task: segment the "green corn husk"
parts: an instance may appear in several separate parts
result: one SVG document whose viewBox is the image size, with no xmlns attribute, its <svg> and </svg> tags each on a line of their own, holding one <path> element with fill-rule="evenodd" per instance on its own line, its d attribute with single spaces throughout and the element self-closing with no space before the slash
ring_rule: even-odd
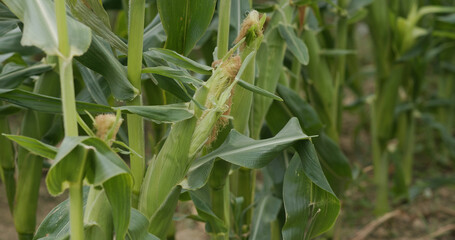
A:
<svg viewBox="0 0 455 240">
<path fill-rule="evenodd" d="M 168 197 L 174 187 L 183 180 L 193 159 L 207 141 L 216 136 L 211 136 L 214 128 L 218 121 L 221 115 L 229 109 L 228 102 L 235 83 L 234 79 L 240 67 L 240 59 L 237 55 L 236 57 L 224 58 L 220 65 L 214 72 L 212 76 L 196 93 L 195 98 L 198 102 L 204 103 L 205 110 L 198 109 L 193 102 L 189 107 L 194 110 L 195 114 L 193 118 L 174 124 L 161 150 L 153 161 L 146 174 L 145 180 L 139 201 L 139 210 L 150 218 L 159 210 L 164 208 L 173 210 L 168 214 L 172 215 L 175 207 L 166 206 L 166 202 L 177 203 Z M 149 231 L 161 238 L 165 237 L 166 229 L 160 226 L 150 225 Z M 228 55 L 232 55 L 232 50 Z"/>
</svg>

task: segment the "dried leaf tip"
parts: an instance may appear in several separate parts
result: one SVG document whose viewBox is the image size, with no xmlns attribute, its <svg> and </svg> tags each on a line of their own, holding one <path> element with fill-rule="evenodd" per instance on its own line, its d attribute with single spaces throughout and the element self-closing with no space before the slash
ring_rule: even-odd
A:
<svg viewBox="0 0 455 240">
<path fill-rule="evenodd" d="M 116 115 L 112 114 L 102 114 L 95 117 L 94 127 L 96 130 L 96 136 L 104 140 L 111 140 L 107 138 L 111 138 L 115 141 L 116 135 L 123 121 L 123 119 L 119 118 L 118 121 Z"/>
<path fill-rule="evenodd" d="M 261 16 L 256 10 L 252 10 L 244 20 L 241 26 L 241 30 L 240 30 L 239 34 L 235 40 L 235 43 L 239 42 L 239 41 L 245 37 L 246 39 L 245 44 L 249 45 L 250 43 L 259 37 L 263 36 L 263 27 L 265 20 L 265 16 L 263 15 Z"/>
</svg>

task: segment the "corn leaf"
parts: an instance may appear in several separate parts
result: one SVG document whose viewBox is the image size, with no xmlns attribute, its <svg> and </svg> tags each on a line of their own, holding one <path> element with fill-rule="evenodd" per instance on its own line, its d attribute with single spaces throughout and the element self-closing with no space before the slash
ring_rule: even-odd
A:
<svg viewBox="0 0 455 240">
<path fill-rule="evenodd" d="M 22 32 L 11 31 L 0 37 L 0 53 L 17 53 L 22 55 L 23 56 L 31 55 L 42 52 L 38 48 L 34 47 L 24 46 L 20 44 L 20 40 L 22 37 Z"/>
<path fill-rule="evenodd" d="M 291 146 L 297 141 L 311 138 L 302 132 L 299 124 L 297 118 L 292 118 L 280 132 L 275 137 L 262 140 L 254 140 L 243 135 L 234 130 L 231 131 L 226 140 L 219 148 L 208 154 L 200 158 L 195 160 L 189 170 L 193 170 L 218 157 L 224 160 L 240 166 L 254 169 L 261 168 L 268 164 L 279 152 Z"/>
<path fill-rule="evenodd" d="M 161 239 L 165 239 L 170 225 L 172 222 L 173 217 L 172 213 L 175 211 L 182 187 L 178 185 L 173 188 L 167 196 L 165 200 L 161 205 L 158 210 L 154 213 L 150 219 L 149 231 L 154 235 Z"/>
<path fill-rule="evenodd" d="M 271 98 L 275 100 L 282 101 L 282 99 L 274 94 L 268 91 L 256 86 L 244 81 L 240 79 L 238 82 L 238 85 L 254 93 L 256 93 L 265 97 Z"/>
<path fill-rule="evenodd" d="M 182 70 L 169 67 L 165 66 L 158 66 L 156 67 L 151 67 L 145 68 L 141 71 L 144 73 L 151 73 L 161 75 L 170 78 L 174 79 L 182 83 L 191 84 L 196 87 L 202 86 L 203 82 L 203 81 L 191 76 L 191 75 L 186 72 Z"/>
<path fill-rule="evenodd" d="M 202 37 L 210 23 L 215 10 L 216 0 L 200 0 L 196 1 L 188 0 L 157 0 L 158 9 L 163 26 L 167 35 L 167 38 L 165 48 L 173 50 L 184 55 L 188 55 L 198 40 Z"/>
<path fill-rule="evenodd" d="M 261 45 L 257 54 L 258 75 L 255 84 L 256 86 L 269 92 L 275 92 L 276 85 L 277 85 L 280 73 L 280 69 L 277 70 L 276 66 L 281 66 L 284 58 L 286 44 L 280 35 L 277 27 L 272 27 L 267 33 L 262 44 Z M 261 95 L 255 94 L 253 97 L 253 105 L 250 118 L 250 135 L 257 138 L 258 137 L 266 114 L 273 100 Z"/>
<path fill-rule="evenodd" d="M 191 59 L 181 55 L 174 51 L 166 49 L 158 48 L 151 48 L 148 52 L 144 53 L 152 57 L 159 58 L 163 59 L 178 66 L 192 71 L 198 73 L 202 74 L 209 75 L 212 73 L 213 68 L 199 63 Z"/>
<path fill-rule="evenodd" d="M 122 65 L 113 54 L 108 44 L 98 37 L 94 35 L 92 38 L 92 42 L 87 52 L 83 55 L 76 58 L 79 62 L 92 70 L 101 74 L 105 78 L 108 83 L 112 93 L 115 98 L 119 100 L 131 100 L 138 94 L 138 90 L 132 86 L 127 77 L 127 72 L 125 66 Z"/>
<path fill-rule="evenodd" d="M 61 102 L 60 98 L 57 98 L 39 94 L 29 92 L 18 89 L 0 89 L 0 99 L 26 108 L 31 109 L 42 112 L 58 114 L 62 112 Z M 77 109 L 80 114 L 86 114 L 85 110 L 90 112 L 101 113 L 111 112 L 113 111 L 110 107 L 89 103 L 81 102 L 77 102 Z"/>
<path fill-rule="evenodd" d="M 282 200 L 273 196 L 269 195 L 270 196 L 266 196 L 259 201 L 258 206 L 254 210 L 251 231 L 250 235 L 248 239 L 251 240 L 270 239 L 271 229 L 270 225 L 277 217 L 279 212 L 282 205 Z"/>
<path fill-rule="evenodd" d="M 330 229 L 336 220 L 340 209 L 340 203 L 329 187 L 321 170 L 314 150 L 311 150 L 312 146 L 311 141 L 306 141 L 303 146 L 299 150 L 299 154 L 295 154 L 285 174 L 283 186 L 283 197 L 286 214 L 286 221 L 283 227 L 282 232 L 284 240 L 303 239 L 311 239 Z M 310 172 L 316 170 L 317 173 Z"/>
<path fill-rule="evenodd" d="M 217 157 L 234 164 L 244 167 L 257 169 L 263 167 L 273 160 L 276 155 L 283 150 L 290 147 L 298 141 L 311 138 L 302 132 L 297 119 L 296 118 L 292 118 L 275 137 L 262 140 L 254 140 L 245 136 L 234 130 L 231 131 L 225 141 L 220 147 L 208 154 L 194 161 L 189 170 L 189 177 L 188 181 L 184 183 L 185 188 L 192 189 L 192 190 L 201 188 L 207 181 L 214 161 Z"/>
<path fill-rule="evenodd" d="M 49 192 L 53 195 L 61 194 L 71 183 L 81 182 L 85 175 L 90 183 L 96 186 L 102 185 L 113 210 L 112 212 L 117 239 L 123 239 L 126 234 L 130 215 L 130 201 L 132 189 L 132 178 L 128 167 L 118 155 L 100 139 L 87 137 L 66 137 L 63 141 L 58 151 L 53 164 L 50 169 L 46 178 L 46 182 Z"/>
<path fill-rule="evenodd" d="M 20 85 L 25 78 L 28 77 L 52 70 L 54 66 L 46 64 L 39 64 L 41 63 L 26 67 L 22 66 L 17 67 L 19 66 L 14 67 L 14 69 L 9 69 L 12 71 L 8 71 L 8 66 L 12 65 L 11 64 L 7 64 L 3 69 L 1 74 L 0 75 L 0 88 L 11 88 L 9 89 L 15 88 Z"/>
<path fill-rule="evenodd" d="M 49 212 L 49 213 L 41 223 L 37 230 L 35 236 L 32 238 L 35 240 L 65 240 L 69 239 L 70 231 L 69 213 L 70 207 L 69 198 L 59 204 Z M 85 208 L 86 205 L 88 192 L 89 188 L 84 186 L 83 193 L 83 207 Z"/>
<path fill-rule="evenodd" d="M 294 116 L 298 118 L 301 125 L 304 131 L 308 134 L 316 135 L 320 133 L 323 128 L 323 124 L 320 119 L 313 107 L 303 99 L 294 91 L 278 83 L 277 90 L 278 94 L 284 99 L 284 102 Z"/>
<path fill-rule="evenodd" d="M 1 134 L 4 136 L 20 145 L 22 147 L 33 153 L 42 157 L 50 159 L 54 159 L 57 153 L 58 149 L 55 147 L 44 143 L 40 141 L 33 138 L 28 137 L 19 135 L 15 135 Z"/>
<path fill-rule="evenodd" d="M 92 98 L 97 104 L 109 106 L 109 104 L 107 100 L 108 96 L 107 97 L 104 90 L 103 92 L 103 88 L 100 83 L 100 80 L 104 80 L 101 82 L 105 84 L 104 79 L 97 79 L 97 78 L 93 72 L 79 63 L 77 63 L 77 66 L 84 82 L 89 93 Z"/>
<path fill-rule="evenodd" d="M 169 123 L 176 122 L 191 118 L 194 114 L 193 111 L 189 110 L 187 105 L 183 103 L 179 104 L 162 105 L 148 106 L 124 106 L 113 109 L 119 109 L 125 112 L 133 113 L 139 115 L 156 123 Z"/>
<path fill-rule="evenodd" d="M 6 33 L 17 27 L 17 24 L 19 21 L 15 15 L 10 11 L 9 10 L 4 4 L 0 3 L 0 17 L 1 15 L 0 22 L 0 36 L 2 36 Z"/>
<path fill-rule="evenodd" d="M 68 1 L 72 14 L 80 21 L 89 27 L 97 34 L 107 41 L 114 47 L 120 51 L 126 54 L 127 52 L 127 46 L 116 34 L 112 32 L 110 28 L 109 17 L 107 13 L 104 9 L 100 1 L 96 0 L 86 0 L 84 1 L 77 0 L 73 1 Z"/>
<path fill-rule="evenodd" d="M 286 42 L 290 51 L 297 59 L 301 64 L 306 65 L 308 64 L 309 60 L 309 55 L 307 46 L 305 44 L 302 39 L 301 39 L 296 35 L 293 27 L 288 25 L 280 24 L 279 23 L 278 27 L 280 35 L 281 35 Z"/>
<path fill-rule="evenodd" d="M 216 215 L 211 209 L 210 202 L 210 198 L 208 188 L 204 188 L 196 191 L 190 191 L 189 193 L 198 213 L 198 216 L 206 222 L 206 228 L 209 233 L 222 233 L 227 232 L 226 226 L 222 220 L 218 217 Z"/>
<path fill-rule="evenodd" d="M 157 237 L 149 233 L 148 230 L 149 225 L 149 221 L 143 214 L 136 210 L 137 209 L 132 208 L 131 211 L 131 217 L 129 225 L 128 232 L 126 238 L 128 240 L 160 240 Z"/>
<path fill-rule="evenodd" d="M 8 0 L 3 2 L 18 16 L 24 24 L 24 33 L 21 42 L 22 45 L 29 46 L 35 46 L 43 50 L 49 55 L 57 55 L 64 56 L 59 52 L 58 43 L 58 39 L 56 19 L 54 8 L 51 1 L 45 0 Z M 86 26 L 78 22 L 72 18 L 68 16 L 68 28 L 70 51 L 68 57 L 70 58 L 81 55 L 86 51 L 90 45 L 91 39 L 91 30 Z"/>
</svg>

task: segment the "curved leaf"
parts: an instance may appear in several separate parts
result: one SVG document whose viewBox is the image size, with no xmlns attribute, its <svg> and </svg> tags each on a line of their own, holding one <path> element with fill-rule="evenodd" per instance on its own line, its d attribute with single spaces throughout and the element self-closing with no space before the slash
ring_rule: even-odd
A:
<svg viewBox="0 0 455 240">
<path fill-rule="evenodd" d="M 149 233 L 148 234 L 149 221 L 144 215 L 135 209 L 131 207 L 131 217 L 128 229 L 127 238 L 125 239 L 132 240 L 160 240 L 157 237 Z"/>
<path fill-rule="evenodd" d="M 98 37 L 93 35 L 90 47 L 85 54 L 76 58 L 81 63 L 92 70 L 101 74 L 105 78 L 108 83 L 112 93 L 115 98 L 121 100 L 132 100 L 139 92 L 129 81 L 127 77 L 127 72 L 125 66 L 123 66 L 113 54 L 108 44 Z"/>
<path fill-rule="evenodd" d="M 31 66 L 26 67 L 22 66 L 11 71 L 5 71 L 8 65 L 6 65 L 3 69 L 2 73 L 0 75 L 0 88 L 15 88 L 20 85 L 25 78 L 30 76 L 37 75 L 44 72 L 50 71 L 55 66 L 46 64 L 39 63 Z"/>
<path fill-rule="evenodd" d="M 176 122 L 191 118 L 194 114 L 193 110 L 189 110 L 187 104 L 182 103 L 182 104 L 159 105 L 147 106 L 124 106 L 113 109 L 118 109 L 139 115 L 156 123 L 169 123 Z"/>
<path fill-rule="evenodd" d="M 282 101 L 283 101 L 283 99 L 268 91 L 256 86 L 249 83 L 240 79 L 238 82 L 238 85 L 254 93 L 256 93 L 265 97 L 271 98 L 275 100 Z"/>
<path fill-rule="evenodd" d="M 152 57 L 160 58 L 179 66 L 197 73 L 208 75 L 212 73 L 213 68 L 199 63 L 194 61 L 193 60 L 181 55 L 174 51 L 166 49 L 158 48 L 153 48 L 148 51 L 150 52 L 144 53 Z"/>
<path fill-rule="evenodd" d="M 286 214 L 286 221 L 283 227 L 282 232 L 284 240 L 305 239 L 311 239 L 330 229 L 336 220 L 340 209 L 340 203 L 335 195 L 321 188 L 308 177 L 308 172 L 302 163 L 308 162 L 305 156 L 300 158 L 298 154 L 295 154 L 285 174 L 283 186 L 283 197 Z M 324 175 L 316 175 L 317 178 L 324 178 Z M 309 159 L 315 158 L 316 156 L 311 154 Z M 322 171 L 319 167 L 319 172 L 322 173 Z"/>
<path fill-rule="evenodd" d="M 96 0 L 87 0 L 83 1 L 78 0 L 74 1 L 68 1 L 72 14 L 80 21 L 89 27 L 97 34 L 107 41 L 114 47 L 122 52 L 126 54 L 127 52 L 127 46 L 116 34 L 111 31 L 110 26 L 109 17 L 107 13 L 104 9 L 100 1 Z"/>
<path fill-rule="evenodd" d="M 58 114 L 62 113 L 61 99 L 44 95 L 29 92 L 18 89 L 0 89 L 0 99 L 20 106 L 42 112 Z M 86 114 L 85 111 L 99 113 L 114 112 L 111 108 L 106 106 L 89 103 L 81 102 L 76 102 L 78 113 L 82 114 Z"/>
<path fill-rule="evenodd" d="M 265 197 L 259 201 L 258 206 L 254 210 L 251 231 L 249 238 L 249 240 L 253 240 L 270 239 L 270 232 L 271 225 L 270 227 L 271 222 L 277 218 L 279 212 L 282 205 L 282 200 L 270 195 Z"/>
<path fill-rule="evenodd" d="M 180 82 L 195 85 L 193 86 L 197 87 L 201 86 L 204 82 L 192 76 L 183 70 L 181 70 L 165 66 L 159 66 L 155 67 L 152 67 L 144 68 L 141 73 L 151 73 L 156 74 L 174 79 Z"/>
<path fill-rule="evenodd" d="M 70 208 L 69 199 L 66 199 L 51 210 L 39 226 L 33 239 L 35 240 L 39 239 L 44 240 L 63 240 L 69 239 L 70 232 L 69 211 Z M 85 208 L 87 200 L 88 191 L 89 187 L 84 187 L 83 192 L 83 207 Z"/>
<path fill-rule="evenodd" d="M 57 55 L 64 56 L 59 52 L 56 18 L 54 8 L 51 1 L 45 0 L 16 0 L 12 1 L 5 1 L 8 7 L 13 8 L 14 13 L 24 22 L 23 38 L 22 36 L 21 44 L 27 46 L 35 46 L 43 50 L 49 55 Z M 81 55 L 86 51 L 90 45 L 91 39 L 91 30 L 86 26 L 70 17 L 67 18 L 70 50 L 68 57 L 70 58 Z"/>
<path fill-rule="evenodd" d="M 45 158 L 54 159 L 57 153 L 58 149 L 55 147 L 44 143 L 40 141 L 33 138 L 27 137 L 25 136 L 15 135 L 1 134 L 4 136 L 13 141 L 17 143 L 22 147 L 35 154 Z"/>
<path fill-rule="evenodd" d="M 309 56 L 308 49 L 303 40 L 298 37 L 295 33 L 293 27 L 289 25 L 279 24 L 278 27 L 280 35 L 281 35 L 286 42 L 290 51 L 297 59 L 301 64 L 306 65 L 308 64 L 309 60 Z"/>
<path fill-rule="evenodd" d="M 190 172 L 208 162 L 212 161 L 218 157 L 224 160 L 237 165 L 249 168 L 262 168 L 274 158 L 281 151 L 291 146 L 297 141 L 311 138 L 302 132 L 299 124 L 297 118 L 292 118 L 280 132 L 275 137 L 262 140 L 254 140 L 243 135 L 234 130 L 231 131 L 226 140 L 219 148 L 208 154 L 198 159 L 196 159 L 190 168 Z"/>
<path fill-rule="evenodd" d="M 49 170 L 46 180 L 46 184 L 50 193 L 53 195 L 61 194 L 71 183 L 81 182 L 86 176 L 89 182 L 95 186 L 100 185 L 104 187 L 108 200 L 112 207 L 112 213 L 114 221 L 114 226 L 116 230 L 116 235 L 118 239 L 123 239 L 127 231 L 130 213 L 132 186 L 132 178 L 128 167 L 123 161 L 105 142 L 100 139 L 92 137 L 66 137 L 63 141 L 58 151 L 53 164 Z"/>
<path fill-rule="evenodd" d="M 165 46 L 165 48 L 173 50 L 184 55 L 188 55 L 198 40 L 202 37 L 210 23 L 215 10 L 216 0 L 157 0 L 157 5 L 163 26 L 167 35 L 167 40 Z"/>
</svg>

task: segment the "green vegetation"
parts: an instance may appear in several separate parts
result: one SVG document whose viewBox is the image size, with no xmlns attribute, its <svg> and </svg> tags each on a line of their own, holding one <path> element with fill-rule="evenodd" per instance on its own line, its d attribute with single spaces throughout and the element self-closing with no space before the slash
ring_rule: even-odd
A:
<svg viewBox="0 0 455 240">
<path fill-rule="evenodd" d="M 334 226 L 340 213 L 341 203 L 351 183 L 359 179 L 360 167 L 349 160 L 341 149 L 344 117 L 347 113 L 357 118 L 356 132 L 348 135 L 356 139 L 360 131 L 367 131 L 372 143 L 362 143 L 369 153 L 374 172 L 376 214 L 380 216 L 415 197 L 413 168 L 417 151 L 426 151 L 444 166 L 453 166 L 455 155 L 454 123 L 455 119 L 454 45 L 455 9 L 453 0 L 279 0 L 273 1 L 205 0 L 1 0 L 0 8 L 0 175 L 19 239 L 173 239 L 176 233 L 174 213 L 181 202 L 191 202 L 197 212 L 183 217 L 205 223 L 205 230 L 211 239 L 263 239 L 280 240 L 313 239 L 321 235 L 331 238 L 337 231 Z M 40 224 L 36 223 L 39 184 L 43 176 L 50 195 L 59 196 L 68 189 L 69 198 L 54 208 Z M 371 39 L 358 39 L 359 28 L 368 28 Z M 371 57 L 372 72 L 364 68 L 364 55 Z"/>
</svg>

